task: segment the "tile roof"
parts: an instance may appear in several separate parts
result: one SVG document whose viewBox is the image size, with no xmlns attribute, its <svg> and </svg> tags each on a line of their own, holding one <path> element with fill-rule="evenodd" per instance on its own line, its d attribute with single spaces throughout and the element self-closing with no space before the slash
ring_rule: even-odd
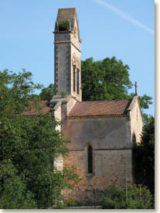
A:
<svg viewBox="0 0 160 213">
<path fill-rule="evenodd" d="M 131 101 L 132 100 L 114 100 L 110 101 L 89 101 L 77 102 L 69 114 L 68 117 L 80 117 L 89 116 L 106 115 L 121 115 L 125 114 L 126 110 L 128 107 Z"/>
<path fill-rule="evenodd" d="M 28 116 L 35 116 L 39 115 L 39 112 L 43 114 L 45 114 L 49 113 L 51 108 L 48 106 L 47 105 L 48 102 L 46 101 L 41 101 L 40 105 L 39 103 L 40 110 L 38 112 L 38 109 L 36 109 L 33 107 L 30 108 L 32 109 L 26 109 L 23 114 L 23 115 Z"/>
</svg>

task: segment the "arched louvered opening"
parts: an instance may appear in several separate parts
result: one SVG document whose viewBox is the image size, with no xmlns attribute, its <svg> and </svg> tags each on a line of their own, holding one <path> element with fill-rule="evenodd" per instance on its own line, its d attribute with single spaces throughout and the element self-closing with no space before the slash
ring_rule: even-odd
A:
<svg viewBox="0 0 160 213">
<path fill-rule="evenodd" d="M 93 151 L 91 146 L 89 144 L 88 148 L 87 152 L 88 150 L 88 173 L 93 173 Z"/>
<path fill-rule="evenodd" d="M 75 93 L 76 89 L 76 67 L 77 66 L 73 65 L 73 90 Z"/>
<path fill-rule="evenodd" d="M 77 94 L 79 94 L 79 69 L 77 69 Z"/>
</svg>

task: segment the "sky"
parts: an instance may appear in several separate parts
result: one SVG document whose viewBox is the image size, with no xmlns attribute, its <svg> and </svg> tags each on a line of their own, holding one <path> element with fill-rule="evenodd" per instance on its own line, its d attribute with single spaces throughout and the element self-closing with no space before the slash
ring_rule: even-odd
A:
<svg viewBox="0 0 160 213">
<path fill-rule="evenodd" d="M 129 70 L 130 78 L 133 83 L 136 81 L 138 82 L 138 95 L 142 95 L 146 94 L 152 97 L 154 102 L 154 79 L 155 67 L 154 63 L 155 59 L 154 40 L 155 40 L 154 23 L 154 0 L 33 0 L 0 0 L 0 70 L 8 69 L 18 73 L 24 68 L 33 73 L 33 78 L 34 82 L 42 84 L 46 87 L 51 83 L 54 83 L 54 35 L 53 33 L 58 10 L 60 8 L 70 8 L 74 7 L 77 9 L 81 40 L 82 60 L 92 57 L 96 60 L 101 60 L 107 57 L 111 57 L 115 56 L 118 60 L 122 60 L 124 64 L 128 64 L 130 68 Z M 154 115 L 154 104 L 148 109 L 143 112 Z M 130 92 L 134 92 L 133 88 Z"/>
</svg>

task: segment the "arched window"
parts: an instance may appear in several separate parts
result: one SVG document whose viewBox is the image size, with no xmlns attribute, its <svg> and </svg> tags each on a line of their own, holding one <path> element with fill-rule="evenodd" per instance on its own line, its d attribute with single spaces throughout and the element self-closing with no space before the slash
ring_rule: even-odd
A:
<svg viewBox="0 0 160 213">
<path fill-rule="evenodd" d="M 88 148 L 87 152 L 88 150 L 88 173 L 93 173 L 93 153 L 92 148 L 89 144 Z"/>
</svg>

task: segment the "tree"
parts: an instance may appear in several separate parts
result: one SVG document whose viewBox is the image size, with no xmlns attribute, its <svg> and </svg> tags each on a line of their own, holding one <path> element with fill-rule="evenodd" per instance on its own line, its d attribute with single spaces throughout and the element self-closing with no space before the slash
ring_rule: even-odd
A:
<svg viewBox="0 0 160 213">
<path fill-rule="evenodd" d="M 47 101 L 51 100 L 51 99 L 54 95 L 54 84 L 50 84 L 47 88 L 43 88 L 40 94 L 40 98 L 43 100 L 49 100 Z"/>
<path fill-rule="evenodd" d="M 155 139 L 154 132 L 154 118 L 151 116 L 145 124 L 143 129 L 141 141 L 142 142 L 137 145 L 135 145 L 133 152 L 133 162 L 134 168 L 133 166 L 134 176 L 135 182 L 138 184 L 142 184 L 148 186 L 153 195 L 154 193 L 154 143 Z"/>
<path fill-rule="evenodd" d="M 115 57 L 110 58 L 105 58 L 104 60 L 100 61 L 93 61 L 93 58 L 86 59 L 85 61 L 82 61 L 82 90 L 86 92 L 81 93 L 83 94 L 83 100 L 107 100 L 122 99 L 126 98 L 128 94 L 128 90 L 132 85 L 129 79 L 129 72 L 128 74 L 129 67 L 128 65 L 124 65 L 122 61 L 121 60 L 117 61 Z"/>
<path fill-rule="evenodd" d="M 1 182 L 0 195 L 1 193 L 0 200 L 0 208 L 7 209 L 23 208 L 25 209 L 36 208 L 37 206 L 33 198 L 34 197 L 32 192 L 27 190 L 26 185 L 20 176 L 16 175 L 17 174 L 17 170 L 16 169 L 12 163 L 11 160 L 5 160 L 1 163 L 0 174 L 0 179 L 3 184 Z"/>
<path fill-rule="evenodd" d="M 100 61 L 93 61 L 93 58 L 89 58 L 84 61 L 82 61 L 82 97 L 83 101 L 92 100 L 113 100 L 128 99 L 132 98 L 135 94 L 130 94 L 129 95 L 128 90 L 132 88 L 133 85 L 129 78 L 129 66 L 124 64 L 121 60 L 118 60 L 114 57 L 110 58 L 106 58 Z M 141 107 L 145 109 L 149 107 L 150 104 L 152 104 L 151 99 L 152 99 L 150 96 L 144 95 L 140 97 L 140 101 Z"/>
<path fill-rule="evenodd" d="M 143 114 L 143 118 L 145 122 L 146 121 L 148 120 L 148 116 L 150 115 L 145 114 L 143 111 L 143 109 L 147 109 L 150 107 L 148 106 L 152 104 L 152 98 L 149 96 L 145 94 L 143 96 L 139 96 L 140 104 Z M 128 98 L 132 99 L 133 98 L 135 94 L 134 93 L 130 93 L 132 94 L 129 94 Z"/>
<path fill-rule="evenodd" d="M 0 195 L 0 208 L 48 208 L 58 204 L 62 197 L 61 190 L 66 187 L 70 187 L 67 181 L 71 179 L 75 180 L 77 176 L 73 173 L 68 171 L 67 169 L 62 172 L 57 171 L 53 164 L 54 159 L 60 154 L 65 155 L 67 152 L 66 145 L 68 141 L 62 139 L 60 134 L 61 133 L 55 130 L 57 123 L 53 118 L 51 112 L 45 115 L 41 113 L 40 102 L 39 96 L 33 95 L 35 89 L 39 89 L 41 85 L 37 85 L 32 82 L 32 74 L 23 70 L 23 72 L 16 74 L 6 70 L 0 73 Z M 26 110 L 32 110 L 33 108 L 37 110 L 38 116 L 24 116 L 23 112 Z"/>
</svg>

